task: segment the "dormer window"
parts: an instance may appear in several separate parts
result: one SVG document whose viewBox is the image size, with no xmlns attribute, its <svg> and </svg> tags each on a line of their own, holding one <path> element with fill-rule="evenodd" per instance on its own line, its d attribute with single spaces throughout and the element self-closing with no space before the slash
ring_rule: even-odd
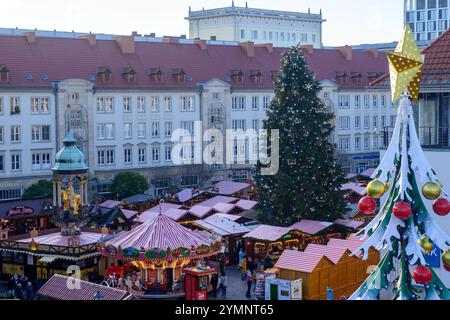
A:
<svg viewBox="0 0 450 320">
<path fill-rule="evenodd" d="M 355 84 L 361 84 L 362 80 L 362 74 L 359 72 L 352 72 L 351 75 L 352 82 Z"/>
<path fill-rule="evenodd" d="M 136 73 L 134 69 L 130 67 L 128 68 L 124 68 L 123 72 L 122 73 L 123 78 L 129 83 L 131 83 L 135 82 L 136 78 Z"/>
<path fill-rule="evenodd" d="M 112 73 L 109 67 L 103 66 L 104 67 L 99 67 L 97 71 L 97 74 L 100 80 L 103 84 L 110 84 L 111 82 L 112 77 Z"/>
<path fill-rule="evenodd" d="M 339 84 L 345 84 L 346 82 L 347 77 L 347 73 L 343 72 L 336 72 L 336 83 Z"/>
<path fill-rule="evenodd" d="M 258 70 L 253 70 L 249 72 L 250 80 L 256 84 L 261 84 L 262 82 L 262 73 Z"/>
<path fill-rule="evenodd" d="M 186 81 L 186 74 L 183 69 L 173 69 L 172 74 L 176 81 L 176 82 L 181 83 L 187 82 Z"/>
<path fill-rule="evenodd" d="M 9 71 L 5 65 L 0 65 L 0 82 L 8 82 L 9 80 Z"/>
<path fill-rule="evenodd" d="M 382 73 L 376 72 L 370 72 L 367 74 L 369 81 L 369 82 L 373 82 L 374 81 L 383 75 Z"/>
<path fill-rule="evenodd" d="M 163 73 L 160 68 L 150 68 L 149 71 L 149 77 L 156 83 L 162 83 L 163 81 Z"/>
<path fill-rule="evenodd" d="M 231 72 L 231 76 L 232 82 L 238 84 L 242 84 L 244 81 L 244 75 L 242 71 L 240 70 L 232 70 Z"/>
</svg>

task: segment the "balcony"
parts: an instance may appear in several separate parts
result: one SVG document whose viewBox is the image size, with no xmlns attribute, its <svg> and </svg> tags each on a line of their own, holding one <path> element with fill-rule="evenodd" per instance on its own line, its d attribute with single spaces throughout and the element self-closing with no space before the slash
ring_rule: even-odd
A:
<svg viewBox="0 0 450 320">
<path fill-rule="evenodd" d="M 431 127 L 426 126 L 417 128 L 417 131 L 422 147 L 429 149 L 450 149 L 450 134 L 449 127 Z M 385 127 L 383 133 L 383 137 L 384 145 L 388 145 L 392 136 L 393 131 L 394 127 Z"/>
</svg>

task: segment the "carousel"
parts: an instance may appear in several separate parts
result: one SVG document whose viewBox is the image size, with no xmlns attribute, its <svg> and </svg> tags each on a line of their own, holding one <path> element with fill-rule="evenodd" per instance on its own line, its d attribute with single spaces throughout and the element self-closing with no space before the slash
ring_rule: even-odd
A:
<svg viewBox="0 0 450 320">
<path fill-rule="evenodd" d="M 220 241 L 213 242 L 209 239 L 194 232 L 180 225 L 163 214 L 159 214 L 130 231 L 119 234 L 114 238 L 103 243 L 100 247 L 101 254 L 122 267 L 123 271 L 119 277 L 123 278 L 125 282 L 131 277 L 139 282 L 139 288 L 132 289 L 142 291 L 147 295 L 184 292 L 183 278 L 188 270 L 201 270 L 209 274 L 216 273 L 215 269 L 207 265 L 207 258 L 215 256 L 221 252 L 221 245 Z M 208 279 L 204 286 L 210 285 Z"/>
</svg>

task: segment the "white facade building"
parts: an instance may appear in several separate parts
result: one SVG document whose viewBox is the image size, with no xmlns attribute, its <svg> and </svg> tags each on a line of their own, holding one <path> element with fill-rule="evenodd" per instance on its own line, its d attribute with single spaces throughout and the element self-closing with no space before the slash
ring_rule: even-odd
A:
<svg viewBox="0 0 450 320">
<path fill-rule="evenodd" d="M 322 25 L 325 21 L 322 17 L 322 11 L 318 14 L 281 11 L 275 10 L 268 10 L 234 6 L 234 1 L 231 7 L 194 11 L 190 10 L 187 19 L 189 22 L 189 35 L 191 39 L 217 40 L 234 41 L 240 42 L 247 41 L 251 41 L 257 44 L 266 43 L 271 43 L 277 47 L 285 47 L 294 46 L 300 43 L 303 45 L 312 45 L 316 48 L 322 47 Z"/>
</svg>

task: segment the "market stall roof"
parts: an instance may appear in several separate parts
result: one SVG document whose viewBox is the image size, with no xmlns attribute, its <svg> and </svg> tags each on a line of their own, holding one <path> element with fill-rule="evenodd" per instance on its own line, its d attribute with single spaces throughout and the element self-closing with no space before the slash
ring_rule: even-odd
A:
<svg viewBox="0 0 450 320">
<path fill-rule="evenodd" d="M 328 245 L 329 246 L 337 247 L 341 247 L 345 248 L 349 250 L 353 253 L 359 256 L 361 252 L 360 252 L 359 248 L 363 245 L 365 241 L 357 240 L 336 239 L 335 239 L 333 238 L 329 240 Z"/>
<path fill-rule="evenodd" d="M 185 202 L 192 199 L 193 198 L 204 193 L 205 192 L 200 190 L 189 188 L 187 188 L 175 194 L 174 197 L 178 199 L 181 202 Z"/>
<path fill-rule="evenodd" d="M 212 198 L 206 200 L 197 204 L 199 205 L 207 207 L 213 207 L 218 203 L 232 203 L 239 199 L 237 198 L 219 195 Z"/>
<path fill-rule="evenodd" d="M 331 260 L 335 264 L 339 262 L 339 261 L 346 253 L 350 255 L 352 252 L 348 249 L 344 247 L 338 247 L 327 245 L 322 245 L 309 243 L 304 251 L 305 253 L 320 254 L 318 255 L 323 254 L 324 255 Z"/>
<path fill-rule="evenodd" d="M 63 236 L 60 232 L 56 232 L 51 234 L 39 236 L 34 238 L 34 241 L 41 245 L 67 246 L 70 238 L 69 236 Z M 80 246 L 83 246 L 97 243 L 102 239 L 103 235 L 100 233 L 85 232 L 81 232 L 79 239 Z M 15 241 L 22 243 L 28 243 L 32 241 L 32 238 L 27 238 L 25 239 L 20 239 Z"/>
<path fill-rule="evenodd" d="M 320 221 L 308 220 L 304 219 L 300 221 L 289 227 L 289 230 L 297 230 L 310 235 L 315 235 L 324 230 L 330 227 L 333 223 L 329 222 Z"/>
<path fill-rule="evenodd" d="M 80 289 L 70 289 L 67 285 L 68 282 L 74 280 L 66 276 L 55 274 L 37 291 L 37 295 L 51 299 L 58 300 L 93 300 L 98 290 L 103 296 L 102 300 L 126 300 L 131 298 L 131 294 L 126 291 L 114 288 L 103 286 L 93 283 L 81 280 L 79 279 Z"/>
<path fill-rule="evenodd" d="M 213 206 L 213 209 L 216 211 L 223 213 L 228 213 L 232 211 L 236 206 L 235 204 L 228 203 L 224 203 L 220 202 Z"/>
<path fill-rule="evenodd" d="M 212 226 L 216 229 L 218 228 L 225 231 L 227 233 L 222 235 L 246 234 L 250 232 L 251 230 L 245 226 L 223 217 L 220 217 L 216 215 L 207 218 L 201 222 L 206 222 L 206 223 Z"/>
<path fill-rule="evenodd" d="M 360 227 L 366 223 L 361 221 L 357 221 L 342 219 L 338 219 L 334 221 L 334 224 L 346 227 L 351 229 L 356 230 Z"/>
<path fill-rule="evenodd" d="M 5 201 L 0 201 L 0 218 L 9 220 L 16 219 L 24 218 L 28 216 L 38 216 L 43 214 L 47 214 L 53 213 L 52 198 L 42 198 L 40 199 L 21 200 Z"/>
<path fill-rule="evenodd" d="M 351 183 L 347 183 L 342 185 L 341 188 L 342 191 L 352 191 L 362 196 L 364 196 L 366 193 L 366 187 L 362 186 L 361 186 L 358 184 L 353 182 Z"/>
<path fill-rule="evenodd" d="M 213 187 L 216 191 L 216 193 L 223 195 L 231 195 L 243 190 L 249 187 L 250 185 L 251 184 L 229 181 L 221 181 L 213 185 Z"/>
<path fill-rule="evenodd" d="M 201 219 L 212 211 L 213 211 L 213 209 L 212 207 L 208 207 L 201 205 L 195 205 L 188 210 L 188 212 L 197 217 Z"/>
<path fill-rule="evenodd" d="M 173 249 L 181 247 L 187 247 L 203 245 L 204 244 L 209 245 L 211 241 L 204 237 L 197 234 L 188 228 L 184 227 L 162 214 L 161 214 L 149 220 L 130 231 L 121 233 L 114 238 L 104 243 L 107 246 L 111 245 L 117 248 L 119 247 L 126 248 L 134 248 L 138 249 L 143 248 L 146 250 L 157 248 L 165 250 L 169 248 Z"/>
<path fill-rule="evenodd" d="M 258 203 L 256 201 L 248 200 L 240 200 L 236 203 L 236 207 L 237 207 L 243 210 L 250 210 L 254 208 Z"/>
<path fill-rule="evenodd" d="M 144 194 L 140 194 L 132 196 L 131 196 L 122 200 L 125 202 L 131 203 L 133 204 L 137 203 L 141 203 L 146 202 L 152 199 L 151 196 Z"/>
<path fill-rule="evenodd" d="M 262 241 L 277 241 L 292 230 L 290 228 L 273 226 L 267 225 L 260 225 L 255 229 L 244 236 L 244 238 L 261 240 Z"/>
<path fill-rule="evenodd" d="M 284 250 L 282 254 L 279 259 L 275 265 L 275 268 L 284 269 L 308 273 L 312 273 L 319 263 L 323 260 L 325 260 L 331 264 L 333 264 L 333 262 L 323 254 L 307 253 L 307 252 L 288 250 Z"/>
<path fill-rule="evenodd" d="M 119 207 L 120 204 L 121 206 L 121 201 L 111 200 L 107 200 L 105 201 L 98 206 L 103 207 L 104 207 L 113 209 Z"/>
<path fill-rule="evenodd" d="M 125 209 L 121 209 L 121 210 L 126 217 L 130 220 L 134 219 L 137 216 L 138 212 L 138 211 L 131 210 Z"/>
<path fill-rule="evenodd" d="M 204 220 L 215 219 L 219 219 L 224 218 L 235 222 L 243 217 L 240 217 L 242 216 L 232 214 L 220 213 L 221 212 L 214 214 Z"/>
</svg>

